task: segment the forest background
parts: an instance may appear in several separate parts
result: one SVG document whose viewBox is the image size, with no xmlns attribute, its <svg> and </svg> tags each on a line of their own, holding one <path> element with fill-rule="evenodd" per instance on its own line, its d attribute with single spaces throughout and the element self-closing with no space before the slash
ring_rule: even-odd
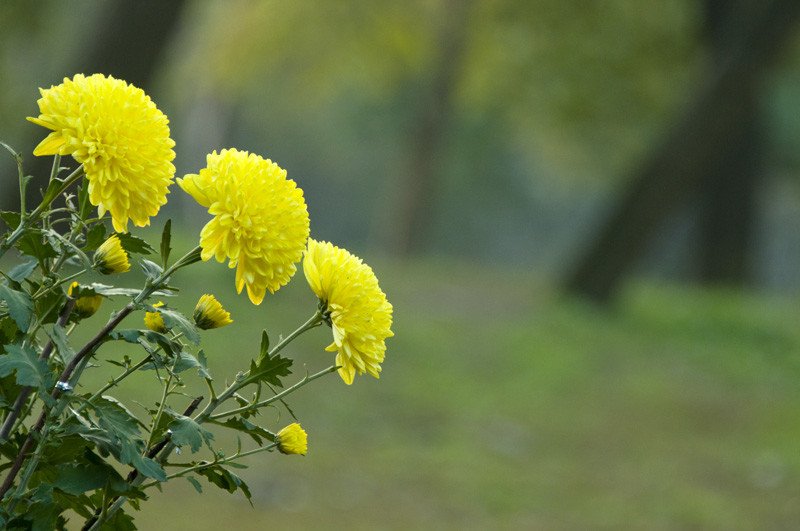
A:
<svg viewBox="0 0 800 531">
<path fill-rule="evenodd" d="M 305 528 L 486 527 L 568 529 L 636 528 L 788 529 L 800 516 L 800 330 L 797 325 L 800 257 L 800 9 L 793 1 L 649 0 L 560 1 L 468 0 L 296 2 L 242 1 L 45 1 L 0 3 L 0 139 L 24 154 L 27 173 L 48 175 L 50 162 L 30 155 L 42 132 L 24 118 L 37 115 L 38 90 L 80 72 L 111 74 L 143 88 L 171 120 L 178 176 L 203 168 L 207 152 L 228 147 L 250 150 L 279 163 L 306 193 L 314 237 L 342 244 L 372 264 L 396 312 L 381 380 L 362 378 L 350 389 L 332 380 L 297 398 L 295 410 L 309 433 L 309 456 L 293 459 L 257 458 L 245 472 L 255 505 L 209 488 L 199 496 L 187 482 L 154 494 L 137 519 L 141 528 L 216 529 L 225 524 L 253 530 L 268 524 Z M 283 330 L 296 320 L 283 307 L 308 307 L 307 291 L 293 283 L 265 302 L 259 323 L 235 319 L 249 303 L 233 293 L 231 273 L 210 263 L 192 278 L 198 296 L 210 288 L 233 314 L 232 332 L 206 347 L 213 364 L 258 348 L 256 330 Z M 187 249 L 194 245 L 205 214 L 175 187 L 160 218 L 171 217 Z M 15 206 L 16 174 L 10 157 L 0 159 L 2 209 Z M 295 348 L 308 365 L 315 365 L 321 345 L 304 337 Z"/>
</svg>

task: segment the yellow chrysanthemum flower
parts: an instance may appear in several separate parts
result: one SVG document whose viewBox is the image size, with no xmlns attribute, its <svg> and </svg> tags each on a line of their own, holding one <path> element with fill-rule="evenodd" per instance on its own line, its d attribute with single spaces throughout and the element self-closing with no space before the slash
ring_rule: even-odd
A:
<svg viewBox="0 0 800 531">
<path fill-rule="evenodd" d="M 117 235 L 113 234 L 97 249 L 94 255 L 94 264 L 96 269 L 103 274 L 111 274 L 127 272 L 130 268 L 130 264 L 128 260 L 128 254 L 123 248 Z"/>
<path fill-rule="evenodd" d="M 201 233 L 202 260 L 209 260 L 212 256 L 222 263 L 228 257 L 230 269 L 236 267 L 236 287 L 239 294 L 246 285 L 249 298 L 255 304 L 261 304 L 267 289 L 272 293 L 288 282 L 296 271 L 296 263 L 301 259 L 309 232 L 309 218 L 302 191 L 278 165 L 257 155 L 234 149 L 227 149 L 207 155 L 207 166 L 197 174 L 187 174 L 178 184 L 200 204 L 208 209 L 214 218 L 206 224 Z"/>
<path fill-rule="evenodd" d="M 155 332 L 162 333 L 166 333 L 167 329 L 164 322 L 160 312 L 146 312 L 144 319 L 146 327 Z M 163 302 L 159 302 L 155 304 L 152 307 L 157 308 L 163 306 Z"/>
<path fill-rule="evenodd" d="M 294 454 L 305 455 L 307 452 L 307 434 L 298 423 L 293 423 L 282 429 L 277 435 L 278 448 L 281 453 L 288 454 Z"/>
<path fill-rule="evenodd" d="M 385 339 L 394 335 L 391 330 L 393 309 L 382 290 L 371 268 L 354 255 L 327 242 L 317 242 L 309 237 L 307 250 L 303 262 L 304 273 L 311 287 L 326 308 L 324 318 L 332 328 L 334 341 L 326 350 L 337 351 L 336 364 L 340 366 L 339 373 L 346 384 L 352 384 L 355 373 L 369 373 L 377 378 L 381 369 L 380 363 L 385 359 Z"/>
<path fill-rule="evenodd" d="M 203 330 L 217 328 L 228 325 L 233 322 L 230 318 L 230 313 L 223 309 L 222 305 L 217 301 L 213 295 L 205 294 L 200 299 L 197 304 L 193 314 L 194 321 L 197 327 Z"/>
<path fill-rule="evenodd" d="M 76 298 L 73 311 L 81 318 L 87 318 L 95 314 L 101 305 L 103 298 L 101 295 L 90 295 L 86 296 L 81 296 Z M 72 282 L 68 291 L 68 294 L 71 298 L 79 286 L 79 282 Z"/>
<path fill-rule="evenodd" d="M 34 155 L 70 155 L 83 166 L 88 183 L 89 201 L 97 207 L 101 218 L 107 210 L 111 213 L 114 229 L 118 232 L 126 232 L 129 218 L 136 226 L 149 225 L 149 217 L 156 215 L 166 198 L 175 170 L 171 162 L 175 156 L 167 118 L 143 91 L 121 80 L 99 74 L 88 76 L 77 74 L 72 80 L 65 78 L 63 84 L 40 90 L 42 96 L 38 101 L 40 116 L 27 119 L 53 131 L 34 149 Z"/>
</svg>

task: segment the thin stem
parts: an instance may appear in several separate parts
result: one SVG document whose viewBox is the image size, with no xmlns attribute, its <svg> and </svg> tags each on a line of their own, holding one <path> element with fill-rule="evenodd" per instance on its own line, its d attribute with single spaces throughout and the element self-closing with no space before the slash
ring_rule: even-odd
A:
<svg viewBox="0 0 800 531">
<path fill-rule="evenodd" d="M 173 366 L 169 373 L 167 380 L 164 386 L 162 397 L 150 431 L 150 435 L 145 453 L 145 456 L 153 444 L 153 438 L 155 437 L 156 431 L 165 407 L 169 392 L 169 387 L 173 379 L 175 363 L 173 363 Z M 177 355 L 176 357 L 176 363 L 177 361 Z"/>
<path fill-rule="evenodd" d="M 63 181 L 56 192 L 52 197 L 47 200 L 43 200 L 41 204 L 28 216 L 23 216 L 19 225 L 0 246 L 0 258 L 4 255 L 6 251 L 14 245 L 30 226 L 32 226 L 47 209 L 52 202 L 57 197 L 69 186 L 80 178 L 84 173 L 84 168 L 82 164 Z M 24 197 L 22 197 L 22 202 L 24 205 Z"/>
<path fill-rule="evenodd" d="M 205 462 L 186 468 L 167 476 L 167 480 L 173 479 L 211 466 L 219 465 L 223 465 L 254 454 L 270 450 L 277 447 L 279 443 L 273 443 L 269 445 L 244 452 L 238 453 L 232 456 L 210 462 Z M 144 489 L 154 486 L 160 482 L 155 480 L 140 487 Z"/>
</svg>

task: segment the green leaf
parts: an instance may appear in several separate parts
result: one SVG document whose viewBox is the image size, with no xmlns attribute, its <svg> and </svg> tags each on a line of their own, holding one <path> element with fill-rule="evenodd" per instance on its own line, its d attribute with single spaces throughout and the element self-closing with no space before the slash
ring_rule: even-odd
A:
<svg viewBox="0 0 800 531">
<path fill-rule="evenodd" d="M 249 435 L 257 444 L 262 445 L 264 439 L 275 443 L 275 434 L 267 430 L 240 417 L 231 417 L 222 422 L 216 422 L 214 423 Z"/>
<path fill-rule="evenodd" d="M 196 345 L 200 343 L 200 334 L 193 322 L 179 312 L 167 309 L 159 309 L 165 324 L 166 328 L 176 328 L 181 332 L 183 332 L 185 337 Z"/>
<path fill-rule="evenodd" d="M 41 324 L 55 323 L 62 309 L 66 303 L 67 295 L 61 290 L 55 290 L 46 293 L 45 295 L 38 298 L 34 303 L 34 308 Z"/>
<path fill-rule="evenodd" d="M 33 310 L 33 302 L 27 293 L 14 290 L 3 284 L 0 284 L 0 300 L 4 300 L 8 303 L 9 314 L 14 320 L 21 331 L 27 330 L 31 313 Z"/>
<path fill-rule="evenodd" d="M 38 262 L 34 260 L 26 262 L 15 267 L 6 275 L 15 282 L 20 283 L 24 280 L 37 268 Z"/>
<path fill-rule="evenodd" d="M 184 477 L 192 484 L 197 491 L 198 493 L 202 494 L 202 487 L 200 483 L 193 477 L 189 476 L 182 476 Z"/>
<path fill-rule="evenodd" d="M 173 369 L 174 373 L 179 373 L 192 368 L 199 368 L 200 364 L 198 360 L 190 353 L 182 349 L 177 355 Z"/>
<path fill-rule="evenodd" d="M 49 258 L 53 258 L 58 256 L 58 251 L 53 247 L 49 241 L 43 240 L 41 231 L 37 231 L 31 230 L 19 239 L 16 246 L 22 253 L 33 257 L 42 262 Z"/>
<path fill-rule="evenodd" d="M 265 358 L 258 363 L 251 361 L 250 369 L 246 379 L 251 380 L 248 383 L 264 381 L 274 385 L 282 387 L 282 383 L 279 377 L 284 377 L 291 374 L 290 368 L 293 362 L 291 359 L 281 357 L 279 354 L 271 358 Z"/>
<path fill-rule="evenodd" d="M 179 446 L 189 445 L 193 453 L 197 452 L 205 441 L 208 446 L 213 438 L 213 434 L 209 432 L 191 418 L 169 411 L 174 420 L 167 426 L 172 432 L 171 439 L 173 443 Z"/>
<path fill-rule="evenodd" d="M 242 491 L 247 499 L 250 500 L 251 496 L 249 489 L 244 481 L 239 477 L 218 465 L 198 470 L 197 473 L 207 478 L 209 482 L 233 494 L 238 489 Z"/>
<path fill-rule="evenodd" d="M 115 330 L 111 331 L 108 335 L 111 339 L 116 340 L 123 340 L 127 342 L 136 344 L 139 342 L 139 338 L 145 333 L 141 330 L 133 329 L 122 329 L 120 330 Z"/>
<path fill-rule="evenodd" d="M 162 482 L 167 481 L 167 477 L 165 471 L 159 463 L 153 459 L 141 456 L 139 452 L 135 452 L 131 455 L 130 464 L 133 466 L 143 475 Z"/>
<path fill-rule="evenodd" d="M 121 440 L 123 439 L 132 440 L 140 439 L 139 433 L 139 427 L 141 423 L 134 415 L 117 400 L 108 396 L 103 396 L 93 404 L 93 408 L 98 418 L 98 425 L 102 428 L 108 431 L 111 436 Z"/>
<path fill-rule="evenodd" d="M 115 471 L 110 466 L 84 462 L 78 463 L 71 463 L 58 467 L 58 473 L 56 481 L 53 484 L 54 487 L 69 494 L 78 495 L 88 491 L 95 490 L 103 487 Z"/>
<path fill-rule="evenodd" d="M 88 193 L 89 183 L 87 179 L 83 179 L 78 193 L 79 209 L 79 215 L 80 219 L 85 221 L 89 216 L 93 209 L 93 206 L 89 199 L 89 191 Z M 104 224 L 98 224 L 102 226 Z"/>
<path fill-rule="evenodd" d="M 44 360 L 39 360 L 37 352 L 27 345 L 23 347 L 16 345 L 6 345 L 6 355 L 0 355 L 0 376 L 4 377 L 16 370 L 16 380 L 19 385 L 28 386 L 46 389 L 50 387 L 51 383 L 51 378 L 48 365 Z"/>
<path fill-rule="evenodd" d="M 68 338 L 65 329 L 62 327 L 55 325 L 49 330 L 45 328 L 45 331 L 55 347 L 65 366 L 75 357 L 76 353 L 69 345 Z"/>
<path fill-rule="evenodd" d="M 160 251 L 162 259 L 162 267 L 165 268 L 167 267 L 168 260 L 171 250 L 170 244 L 171 242 L 171 219 L 167 219 L 163 229 L 161 242 L 160 247 Z"/>
<path fill-rule="evenodd" d="M 140 262 L 141 267 L 147 279 L 152 281 L 156 279 L 163 273 L 163 269 L 157 264 L 149 260 L 143 259 Z"/>
<path fill-rule="evenodd" d="M 260 347 L 260 352 L 258 362 L 260 365 L 268 355 L 269 351 L 269 338 L 266 330 L 262 330 L 262 335 Z"/>
<path fill-rule="evenodd" d="M 204 352 L 201 348 L 198 353 L 197 359 L 199 363 L 199 368 L 198 372 L 199 376 L 200 376 L 209 380 L 213 380 L 213 379 L 208 371 L 207 360 Z"/>
<path fill-rule="evenodd" d="M 106 239 L 106 228 L 104 223 L 96 223 L 87 231 L 86 238 L 86 242 L 83 248 L 85 252 L 96 250 Z"/>
<path fill-rule="evenodd" d="M 0 216 L 10 228 L 15 229 L 19 226 L 21 220 L 21 216 L 18 212 L 8 211 L 0 211 Z"/>
<path fill-rule="evenodd" d="M 129 233 L 118 233 L 118 236 L 123 249 L 130 253 L 147 255 L 148 254 L 155 253 L 155 250 L 143 239 L 133 236 Z"/>
</svg>

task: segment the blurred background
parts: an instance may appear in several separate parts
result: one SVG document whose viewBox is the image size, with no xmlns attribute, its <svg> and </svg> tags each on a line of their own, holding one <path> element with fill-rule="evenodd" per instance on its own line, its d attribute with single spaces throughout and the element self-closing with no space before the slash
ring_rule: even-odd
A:
<svg viewBox="0 0 800 531">
<path fill-rule="evenodd" d="M 202 497 L 185 481 L 155 493 L 136 518 L 141 529 L 260 529 L 267 525 L 295 528 L 720 529 L 794 529 L 800 519 L 800 274 L 800 3 L 793 0 L 408 0 L 403 2 L 278 0 L 140 1 L 0 2 L 0 138 L 25 156 L 25 172 L 47 176 L 51 160 L 35 160 L 31 152 L 46 133 L 24 118 L 37 115 L 38 91 L 79 73 L 103 72 L 141 86 L 170 119 L 178 176 L 199 171 L 208 152 L 234 146 L 273 159 L 306 191 L 313 236 L 346 247 L 372 265 L 396 313 L 381 380 L 363 376 L 348 388 L 333 376 L 298 393 L 290 403 L 309 434 L 309 454 L 301 459 L 269 454 L 246 462 L 253 503 L 206 485 Z M 211 290 L 233 314 L 234 324 L 203 339 L 217 379 L 226 380 L 257 351 L 261 330 L 285 335 L 314 311 L 315 299 L 300 277 L 256 308 L 233 291 L 233 275 L 224 265 L 210 263 L 187 272 L 185 309 L 189 313 L 200 294 Z M 156 238 L 169 217 L 179 250 L 192 248 L 208 215 L 175 185 L 165 209 L 141 235 Z M 297 374 L 329 365 L 327 333 L 316 331 L 292 346 Z M 0 208 L 16 208 L 16 172 L 10 156 L 0 156 Z M 278 430 L 290 417 L 277 410 L 264 424 Z M 137 399 L 137 387 L 119 391 Z"/>
</svg>

